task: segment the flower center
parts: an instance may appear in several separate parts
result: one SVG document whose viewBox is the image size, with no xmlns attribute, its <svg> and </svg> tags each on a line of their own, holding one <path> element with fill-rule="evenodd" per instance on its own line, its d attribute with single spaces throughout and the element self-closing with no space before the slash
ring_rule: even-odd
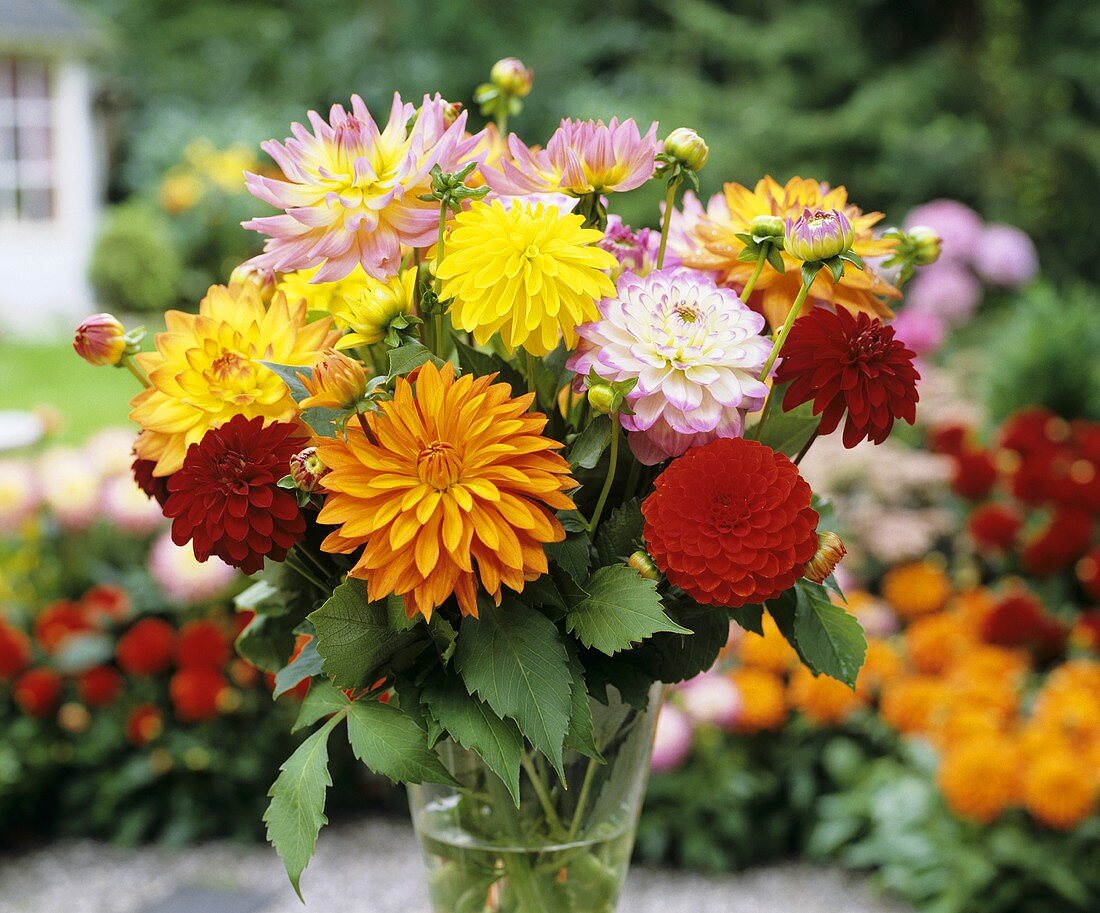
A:
<svg viewBox="0 0 1100 913">
<path fill-rule="evenodd" d="M 533 259 L 538 256 L 539 256 L 540 252 L 538 245 L 532 243 L 527 245 L 523 253 L 523 256 L 528 259 Z"/>
<path fill-rule="evenodd" d="M 223 350 L 221 354 L 210 363 L 204 374 L 208 387 L 208 391 L 214 398 L 238 404 L 245 404 L 253 401 L 259 393 L 255 365 L 248 359 L 233 351 Z"/>
<path fill-rule="evenodd" d="M 454 446 L 446 442 L 434 441 L 418 453 L 417 460 L 417 472 L 421 481 L 439 491 L 445 491 L 459 480 L 462 468 L 461 460 Z"/>
<path fill-rule="evenodd" d="M 683 322 L 688 324 L 695 323 L 700 317 L 700 313 L 698 309 L 692 305 L 686 302 L 682 302 L 674 307 L 674 315 Z"/>
</svg>

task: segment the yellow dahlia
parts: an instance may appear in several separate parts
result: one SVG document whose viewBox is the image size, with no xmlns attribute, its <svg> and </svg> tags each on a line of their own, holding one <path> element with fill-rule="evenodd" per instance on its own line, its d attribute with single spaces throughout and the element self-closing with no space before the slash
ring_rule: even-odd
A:
<svg viewBox="0 0 1100 913">
<path fill-rule="evenodd" d="M 201 440 L 206 431 L 241 413 L 250 419 L 261 416 L 270 421 L 289 421 L 297 415 L 297 407 L 284 381 L 261 362 L 311 367 L 336 340 L 329 318 L 307 324 L 307 305 L 301 301 L 290 307 L 282 293 L 276 293 L 269 306 L 265 305 L 256 286 L 242 286 L 235 296 L 225 286 L 212 286 L 201 303 L 197 315 L 170 310 L 165 316 L 167 331 L 155 337 L 155 351 L 135 356 L 153 384 L 133 398 L 130 417 L 144 429 L 135 447 L 138 458 L 155 461 L 155 476 L 171 475 L 181 467 L 188 446 Z"/>
<path fill-rule="evenodd" d="M 438 269 L 443 299 L 453 299 L 450 313 L 455 327 L 472 332 L 479 343 L 484 343 L 497 331 L 508 347 L 522 347 L 535 356 L 553 351 L 563 334 L 570 349 L 577 343 L 576 326 L 598 318 L 597 300 L 615 295 L 615 286 L 604 272 L 618 265 L 614 255 L 594 246 L 604 235 L 598 230 L 583 227 L 583 217 L 544 204 L 517 202 L 507 209 L 498 201 L 487 203 L 475 202 L 470 209 L 457 215 Z"/>
<path fill-rule="evenodd" d="M 310 311 L 321 311 L 333 313 L 344 306 L 347 301 L 355 298 L 374 284 L 374 280 L 368 277 L 360 265 L 356 265 L 355 269 L 345 277 L 334 281 L 322 282 L 313 282 L 314 278 L 319 271 L 319 267 L 308 268 L 282 274 L 276 287 L 285 294 L 288 302 L 293 304 L 300 300 L 305 300 Z"/>
<path fill-rule="evenodd" d="M 871 228 L 882 219 L 882 212 L 865 213 L 850 203 L 844 186 L 832 189 L 825 183 L 794 177 L 784 187 L 768 175 L 751 189 L 736 183 L 725 184 L 723 193 L 704 212 L 700 209 L 680 215 L 678 229 L 671 237 L 671 250 L 685 266 L 720 273 L 722 281 L 741 289 L 754 271 L 755 262 L 737 259 L 746 244 L 736 235 L 748 232 L 751 220 L 760 215 L 797 219 L 807 207 L 812 210 L 838 210 L 850 220 L 855 239 L 851 249 L 865 259 L 888 254 L 896 244 L 895 240 L 873 237 Z M 901 298 L 900 292 L 869 266 L 863 272 L 849 266 L 840 282 L 835 284 L 828 270 L 819 271 L 803 310 L 825 303 L 880 317 L 892 317 L 892 311 L 878 297 Z M 783 252 L 786 273 L 782 274 L 766 263 L 748 304 L 761 311 L 772 328 L 781 326 L 801 286 L 800 261 Z"/>
<path fill-rule="evenodd" d="M 409 616 L 419 612 L 427 618 L 454 593 L 463 615 L 477 615 L 476 594 L 479 583 L 499 604 L 503 585 L 520 592 L 526 582 L 548 572 L 544 544 L 563 540 L 564 530 L 552 511 L 575 506 L 563 492 L 575 486 L 565 460 L 553 451 L 562 445 L 541 435 L 547 416 L 528 412 L 533 395 L 510 398 L 510 386 L 467 374 L 456 380 L 451 364 L 439 369 L 429 362 L 420 369 L 414 385 L 399 377 L 393 400 L 381 404 L 380 411 L 366 415 L 371 437 L 352 425 L 346 438 L 322 439 L 317 444 L 319 456 L 329 471 L 321 483 L 329 493 L 318 520 L 339 527 L 324 540 L 323 550 L 345 554 L 364 547 L 349 576 L 366 580 L 368 595 L 373 601 L 391 594 L 403 595 Z"/>
<path fill-rule="evenodd" d="M 331 311 L 338 326 L 349 331 L 337 345 L 338 349 L 374 344 L 384 341 L 392 328 L 404 328 L 409 326 L 408 317 L 412 315 L 414 308 L 414 295 L 417 278 L 416 269 L 410 269 L 385 281 L 371 279 L 356 295 L 346 297 L 342 302 L 333 305 Z"/>
</svg>

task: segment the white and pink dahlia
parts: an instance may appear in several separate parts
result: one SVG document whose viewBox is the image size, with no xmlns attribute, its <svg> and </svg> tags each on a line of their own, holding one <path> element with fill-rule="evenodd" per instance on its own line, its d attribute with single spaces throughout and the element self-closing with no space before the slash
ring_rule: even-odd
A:
<svg viewBox="0 0 1100 913">
<path fill-rule="evenodd" d="M 738 437 L 744 432 L 744 413 L 760 409 L 769 389 L 758 377 L 772 346 L 762 335 L 764 317 L 746 307 L 732 289 L 718 287 L 710 277 L 688 269 L 661 269 L 641 278 L 628 272 L 619 277 L 616 297 L 599 302 L 600 319 L 577 328 L 582 343 L 568 364 L 580 376 L 592 370 L 609 381 L 638 381 L 626 400 L 634 414 L 620 416 L 632 450 L 640 461 L 650 466 L 681 454 L 691 447 L 719 438 Z"/>
<path fill-rule="evenodd" d="M 261 145 L 282 170 L 285 181 L 247 172 L 246 182 L 251 193 L 285 213 L 251 220 L 244 227 L 269 235 L 263 253 L 248 263 L 253 267 L 284 272 L 320 267 L 312 281 L 325 282 L 343 279 L 359 265 L 372 277 L 384 280 L 398 272 L 403 247 L 426 247 L 434 243 L 438 229 L 439 204 L 418 198 L 430 191 L 430 170 L 438 163 L 444 171 L 454 171 L 460 162 L 473 159 L 481 136 L 464 137 L 466 112 L 453 117 L 453 108 L 439 96 L 425 98 L 419 110 L 395 93 L 387 125 L 381 131 L 360 96 L 352 96 L 350 113 L 338 104 L 331 108 L 328 122 L 313 110 L 307 115 L 314 132 L 295 122 L 285 143 L 269 140 Z"/>
<path fill-rule="evenodd" d="M 500 170 L 484 168 L 485 180 L 496 193 L 507 196 L 556 191 L 561 191 L 577 196 L 593 193 L 625 192 L 639 187 L 652 177 L 660 144 L 656 137 L 658 124 L 654 122 L 644 137 L 633 119 L 620 122 L 614 117 L 608 122 L 563 120 L 544 150 L 532 150 L 512 133 L 508 138 L 509 157 L 502 157 L 498 164 Z"/>
</svg>

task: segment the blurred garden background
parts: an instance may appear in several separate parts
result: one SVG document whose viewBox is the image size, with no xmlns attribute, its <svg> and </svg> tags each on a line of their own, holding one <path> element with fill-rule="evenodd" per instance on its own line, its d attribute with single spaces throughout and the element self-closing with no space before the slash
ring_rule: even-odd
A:
<svg viewBox="0 0 1100 913">
<path fill-rule="evenodd" d="M 695 127 L 711 147 L 699 194 L 704 202 L 726 182 L 804 176 L 847 187 L 853 201 L 893 224 L 929 224 L 944 237 L 944 256 L 908 286 L 897 331 L 922 357 L 918 426 L 836 472 L 825 440 L 803 466 L 815 487 L 843 506 L 847 593 L 872 645 L 857 692 L 808 676 L 773 629 L 732 638 L 716 671 L 678 689 L 663 717 L 637 856 L 653 864 L 717 876 L 795 859 L 871 877 L 866 910 L 941 913 L 1093 913 L 1100 908 L 1100 330 L 1100 5 L 1067 0 L 803 0 L 565 0 L 552 4 L 391 0 L 0 0 L 0 428 L 0 846 L 0 910 L 56 910 L 25 873 L 49 873 L 48 854 L 74 837 L 179 846 L 217 837 L 261 841 L 266 792 L 289 745 L 296 690 L 274 681 L 270 657 L 231 648 L 247 617 L 231 601 L 247 584 L 224 566 L 200 565 L 168 538 L 158 510 L 132 485 L 125 401 L 135 383 L 125 371 L 94 371 L 71 352 L 71 326 L 96 309 L 157 330 L 167 308 L 190 309 L 262 243 L 239 224 L 264 209 L 245 189 L 242 172 L 272 167 L 258 143 L 287 135 L 289 123 L 359 92 L 372 109 L 434 89 L 478 112 L 471 95 L 496 59 L 515 54 L 534 70 L 534 91 L 511 126 L 529 142 L 544 143 L 564 115 Z M 352 820 L 398 808 L 402 799 L 347 758 L 330 799 L 329 815 Z M 657 224 L 657 182 L 619 209 L 631 225 Z M 141 895 L 88 909 L 144 910 Z M 803 910 L 815 894 L 779 895 Z"/>
</svg>

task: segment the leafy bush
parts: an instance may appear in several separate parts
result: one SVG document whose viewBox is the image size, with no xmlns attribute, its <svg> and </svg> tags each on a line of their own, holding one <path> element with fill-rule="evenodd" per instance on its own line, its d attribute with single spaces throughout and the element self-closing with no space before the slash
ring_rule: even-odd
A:
<svg viewBox="0 0 1100 913">
<path fill-rule="evenodd" d="M 172 306 L 179 299 L 182 265 L 172 235 L 162 216 L 153 208 L 141 202 L 135 201 L 114 206 L 108 211 L 94 249 L 90 277 L 99 302 L 109 310 L 123 312 L 157 312 Z"/>
</svg>

